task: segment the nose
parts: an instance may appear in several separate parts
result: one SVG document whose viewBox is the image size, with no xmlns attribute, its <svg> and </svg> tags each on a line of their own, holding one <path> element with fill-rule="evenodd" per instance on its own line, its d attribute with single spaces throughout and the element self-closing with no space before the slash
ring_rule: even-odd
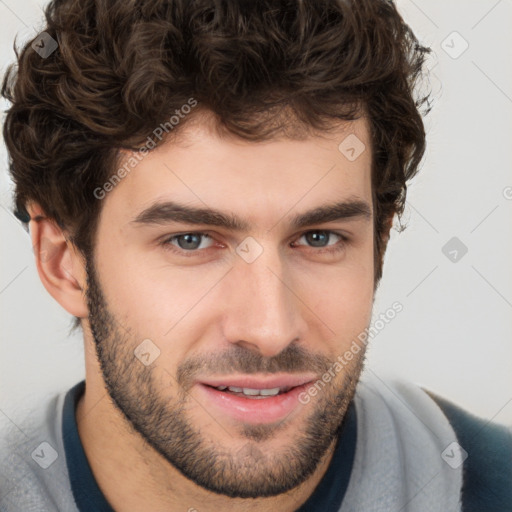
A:
<svg viewBox="0 0 512 512">
<path fill-rule="evenodd" d="M 254 351 L 265 357 L 271 357 L 277 355 L 289 345 L 304 339 L 307 325 L 302 312 L 304 305 L 294 288 L 290 273 L 283 265 L 278 255 L 266 251 L 255 261 L 249 264 L 240 259 L 235 264 L 233 269 L 229 274 L 229 282 L 223 283 L 227 287 L 226 294 L 228 298 L 223 319 L 223 333 L 227 341 Z"/>
</svg>

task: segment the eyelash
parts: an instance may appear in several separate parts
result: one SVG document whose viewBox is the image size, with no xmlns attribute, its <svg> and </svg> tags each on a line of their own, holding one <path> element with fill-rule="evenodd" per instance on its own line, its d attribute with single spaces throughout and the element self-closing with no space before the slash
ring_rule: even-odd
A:
<svg viewBox="0 0 512 512">
<path fill-rule="evenodd" d="M 173 245 L 172 242 L 181 236 L 188 235 L 196 235 L 213 239 L 213 237 L 207 233 L 203 232 L 182 232 L 184 233 L 175 234 L 167 237 L 159 243 L 166 250 L 182 256 L 189 257 L 194 256 L 202 252 L 212 248 L 188 250 L 181 249 Z M 316 251 L 314 252 L 321 254 L 326 253 L 335 254 L 344 249 L 349 241 L 349 238 L 341 233 L 334 231 L 317 229 L 319 230 L 310 230 L 302 233 L 297 239 L 298 240 L 307 234 L 320 232 L 327 233 L 329 236 L 334 235 L 339 237 L 340 241 L 333 245 L 324 247 L 316 248 L 313 246 L 305 246 Z"/>
</svg>

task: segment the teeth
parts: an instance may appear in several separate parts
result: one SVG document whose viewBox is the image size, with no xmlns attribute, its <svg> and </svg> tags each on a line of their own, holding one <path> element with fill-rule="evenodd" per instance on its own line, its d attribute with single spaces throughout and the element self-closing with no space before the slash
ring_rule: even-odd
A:
<svg viewBox="0 0 512 512">
<path fill-rule="evenodd" d="M 246 395 L 253 396 L 258 395 L 260 394 L 260 390 L 256 389 L 247 388 L 243 388 L 243 393 Z"/>
<path fill-rule="evenodd" d="M 216 389 L 223 391 L 227 389 L 232 392 L 237 393 L 242 393 L 247 396 L 274 396 L 278 395 L 282 388 L 262 389 L 244 388 L 233 386 L 217 386 Z M 283 388 L 283 391 L 287 391 L 287 388 Z"/>
<path fill-rule="evenodd" d="M 274 396 L 278 394 L 280 390 L 280 388 L 273 388 L 271 389 L 264 389 L 260 390 L 260 394 L 264 396 Z"/>
</svg>

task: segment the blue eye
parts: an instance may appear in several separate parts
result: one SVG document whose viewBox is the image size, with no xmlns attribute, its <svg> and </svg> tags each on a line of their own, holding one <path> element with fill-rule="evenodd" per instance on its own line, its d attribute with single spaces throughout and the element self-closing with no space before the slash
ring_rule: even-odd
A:
<svg viewBox="0 0 512 512">
<path fill-rule="evenodd" d="M 327 230 L 315 230 L 304 233 L 298 240 L 305 239 L 306 243 L 312 247 L 318 248 L 322 248 L 332 246 L 336 244 L 339 240 L 347 241 L 347 238 L 340 234 Z M 332 241 L 333 236 L 337 238 L 337 240 Z"/>
<path fill-rule="evenodd" d="M 202 232 L 187 232 L 189 233 L 174 234 L 169 236 L 160 242 L 164 249 L 183 256 L 204 256 L 207 254 L 206 250 L 211 248 L 215 245 L 215 241 L 209 234 Z M 314 254 L 335 253 L 344 250 L 350 238 L 338 233 L 328 230 L 311 230 L 302 234 L 296 241 L 291 244 L 292 247 L 305 246 L 311 250 Z"/>
<path fill-rule="evenodd" d="M 305 239 L 308 243 L 314 247 L 323 247 L 327 245 L 330 240 L 331 233 L 324 231 L 311 231 L 304 235 Z"/>
<path fill-rule="evenodd" d="M 212 238 L 208 235 L 204 233 L 183 233 L 185 234 L 174 235 L 168 238 L 164 241 L 164 245 L 172 245 L 184 251 L 195 251 L 199 249 L 205 249 L 211 245 L 205 245 L 205 240 L 207 239 L 211 242 L 213 242 Z"/>
</svg>

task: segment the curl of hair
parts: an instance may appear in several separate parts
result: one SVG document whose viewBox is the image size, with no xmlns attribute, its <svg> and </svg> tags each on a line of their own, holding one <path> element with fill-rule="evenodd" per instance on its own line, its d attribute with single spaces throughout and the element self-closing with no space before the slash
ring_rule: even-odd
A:
<svg viewBox="0 0 512 512">
<path fill-rule="evenodd" d="M 17 66 L 11 66 L 4 77 L 1 94 L 12 102 L 6 116 L 3 132 L 10 159 L 9 166 L 15 186 L 15 203 L 21 219 L 29 201 L 37 202 L 47 215 L 70 233 L 74 242 L 85 255 L 92 250 L 101 204 L 92 192 L 113 174 L 120 149 L 137 149 L 160 123 L 164 122 L 193 96 L 201 108 L 181 121 L 176 133 L 201 111 L 213 114 L 218 129 L 255 142 L 278 136 L 303 137 L 315 131 L 329 130 L 341 121 L 352 120 L 364 113 L 369 122 L 372 144 L 372 179 L 375 239 L 375 284 L 380 280 L 390 218 L 403 213 L 408 181 L 416 174 L 425 149 L 425 136 L 421 108 L 430 109 L 429 95 L 415 99 L 415 86 L 422 73 L 425 55 L 431 50 L 422 46 L 390 0 L 144 0 L 54 0 L 46 7 L 46 32 L 57 41 L 58 47 L 48 58 L 41 58 L 31 47 L 31 40 L 17 52 Z"/>
</svg>

